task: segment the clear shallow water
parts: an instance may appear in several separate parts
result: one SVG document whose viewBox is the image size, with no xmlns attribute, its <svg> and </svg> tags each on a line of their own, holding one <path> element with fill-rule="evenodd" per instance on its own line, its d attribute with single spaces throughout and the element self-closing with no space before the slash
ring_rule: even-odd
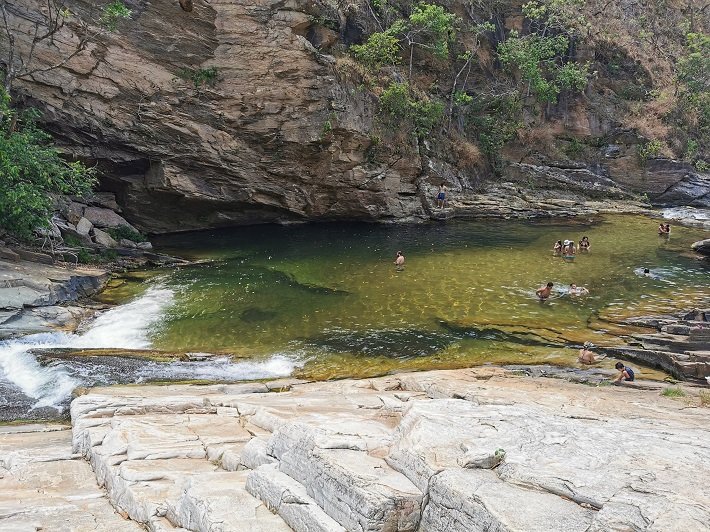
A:
<svg viewBox="0 0 710 532">
<path fill-rule="evenodd" d="M 228 353 L 263 359 L 277 354 L 305 363 L 296 374 L 313 378 L 371 375 L 398 369 L 449 367 L 486 363 L 548 362 L 572 365 L 577 355 L 574 345 L 590 340 L 603 344 L 619 343 L 619 329 L 604 320 L 623 318 L 623 310 L 643 307 L 644 312 L 664 312 L 675 306 L 683 308 L 709 301 L 708 270 L 685 253 L 691 243 L 707 235 L 704 230 L 674 226 L 670 238 L 656 235 L 657 221 L 644 217 L 607 217 L 602 223 L 528 223 L 497 221 L 401 226 L 347 224 L 320 226 L 267 226 L 173 236 L 157 242 L 161 250 L 212 262 L 178 270 L 164 282 L 175 289 L 175 302 L 151 337 L 156 348 Z M 590 237 L 592 249 L 569 263 L 551 253 L 553 243 L 558 239 L 580 239 L 584 234 Z M 533 291 L 548 281 L 555 283 L 555 295 L 543 305 L 536 300 Z M 590 289 L 589 297 L 567 296 L 566 287 L 572 282 Z M 397 249 L 407 256 L 404 271 L 397 271 L 392 263 Z M 651 268 L 653 279 L 641 276 L 643 267 Z"/>
<path fill-rule="evenodd" d="M 48 333 L 0 343 L 0 391 L 0 408 L 24 399 L 29 408 L 66 405 L 74 387 L 109 383 L 196 379 L 230 381 L 293 375 L 316 379 L 376 375 L 396 370 L 448 368 L 490 363 L 547 363 L 575 366 L 578 346 L 588 339 L 600 345 L 619 344 L 630 329 L 614 323 L 627 316 L 665 312 L 710 304 L 709 270 L 687 253 L 691 242 L 708 236 L 702 229 L 674 226 L 670 238 L 656 236 L 657 221 L 645 217 L 613 216 L 596 223 L 461 222 L 411 226 L 350 224 L 254 227 L 179 235 L 157 241 L 157 250 L 206 261 L 168 271 L 134 273 L 112 283 L 101 299 L 122 304 L 102 315 L 82 334 Z M 200 362 L 158 362 L 107 358 L 100 363 L 93 359 L 54 360 L 40 364 L 31 350 L 57 348 L 120 348 L 212 353 L 219 356 Z M 590 237 L 592 250 L 568 262 L 551 254 L 557 239 L 580 239 L 583 234 Z M 556 284 L 553 297 L 541 305 L 533 292 L 549 280 Z M 570 297 L 565 291 L 571 281 L 590 290 L 588 297 Z M 405 269 L 397 271 L 393 263 L 397 249 L 406 255 Z M 662 378 L 662 373 L 640 367 L 643 377 Z M 652 278 L 642 276 L 644 266 L 651 269 Z"/>
</svg>

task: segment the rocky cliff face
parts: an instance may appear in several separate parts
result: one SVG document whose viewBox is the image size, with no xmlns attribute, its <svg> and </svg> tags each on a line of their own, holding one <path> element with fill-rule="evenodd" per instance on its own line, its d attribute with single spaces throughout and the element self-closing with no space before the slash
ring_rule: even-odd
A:
<svg viewBox="0 0 710 532">
<path fill-rule="evenodd" d="M 346 67 L 345 45 L 360 41 L 367 26 L 365 6 L 284 0 L 197 0 L 191 13 L 169 0 L 130 0 L 132 15 L 115 33 L 105 35 L 62 67 L 16 82 L 16 92 L 22 102 L 43 109 L 45 123 L 68 153 L 98 165 L 102 173 L 101 189 L 115 193 L 129 221 L 146 232 L 166 232 L 258 222 L 345 219 L 374 220 L 423 218 L 430 216 L 433 191 L 442 180 L 462 199 L 461 210 L 475 213 L 472 193 L 484 189 L 493 172 L 483 163 L 469 164 L 461 152 L 411 140 L 391 140 L 378 147 L 372 133 L 378 104 Z M 603 117 L 594 95 L 551 119 L 550 126 L 572 136 L 593 134 L 603 140 L 595 155 L 573 165 L 555 163 L 549 150 L 535 140 L 527 144 L 535 152 L 514 160 L 526 143 L 508 153 L 508 161 L 525 164 L 504 167 L 502 181 L 527 182 L 547 173 L 550 166 L 561 180 L 582 185 L 573 188 L 585 199 L 590 183 L 597 196 L 627 197 L 644 191 L 664 204 L 710 205 L 710 176 L 671 160 L 655 161 L 641 169 L 633 161 L 636 140 L 616 121 Z M 74 15 L 49 47 L 36 50 L 36 65 L 49 66 L 60 62 L 78 39 L 77 19 L 96 20 L 94 2 L 71 0 L 66 3 Z M 38 0 L 11 0 L 9 14 L 21 51 L 30 49 L 31 23 L 44 8 Z M 207 83 L 195 82 L 194 73 L 216 68 Z M 371 157 L 374 147 L 384 152 L 391 148 L 388 156 Z M 8 42 L 0 40 L 3 52 Z"/>
</svg>

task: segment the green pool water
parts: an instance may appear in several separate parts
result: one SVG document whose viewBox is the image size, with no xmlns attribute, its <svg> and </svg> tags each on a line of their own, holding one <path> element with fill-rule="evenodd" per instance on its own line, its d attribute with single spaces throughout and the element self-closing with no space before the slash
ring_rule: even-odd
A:
<svg viewBox="0 0 710 532">
<path fill-rule="evenodd" d="M 702 230 L 675 226 L 669 238 L 656 235 L 657 220 L 635 216 L 609 216 L 599 220 L 560 222 L 466 221 L 411 226 L 352 224 L 261 226 L 162 237 L 157 243 L 158 251 L 208 261 L 143 279 L 133 278 L 134 288 L 157 282 L 174 289 L 176 298 L 152 336 L 154 347 L 161 349 L 200 351 L 263 359 L 279 354 L 299 360 L 298 376 L 315 378 L 374 375 L 396 370 L 457 367 L 489 363 L 533 363 L 576 365 L 577 345 L 588 339 L 600 345 L 616 344 L 631 330 L 614 323 L 624 317 L 691 307 L 709 303 L 708 270 L 687 252 L 691 243 L 708 235 Z M 568 262 L 552 255 L 553 243 L 560 238 L 578 241 L 584 234 L 591 239 L 591 251 Z M 555 283 L 556 294 L 546 303 L 538 302 L 533 292 L 548 281 Z M 571 282 L 587 287 L 591 295 L 573 298 L 564 293 Z M 397 249 L 407 257 L 404 269 L 398 272 L 393 263 Z M 649 267 L 656 278 L 639 276 L 639 269 Z M 115 288 L 125 297 L 130 291 L 124 285 Z"/>
</svg>

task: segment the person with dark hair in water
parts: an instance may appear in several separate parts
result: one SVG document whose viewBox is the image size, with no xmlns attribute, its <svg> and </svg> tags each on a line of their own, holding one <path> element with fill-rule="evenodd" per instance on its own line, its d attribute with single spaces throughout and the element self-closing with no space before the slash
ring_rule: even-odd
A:
<svg viewBox="0 0 710 532">
<path fill-rule="evenodd" d="M 579 243 L 579 248 L 580 252 L 586 252 L 590 250 L 591 246 L 589 239 L 587 236 L 583 236 Z"/>
<path fill-rule="evenodd" d="M 552 282 L 548 282 L 546 285 L 540 288 L 536 291 L 536 294 L 540 300 L 540 301 L 544 301 L 548 299 L 550 296 L 552 291 L 552 287 L 554 286 Z"/>
<path fill-rule="evenodd" d="M 401 251 L 397 251 L 396 256 L 395 262 L 394 263 L 396 267 L 397 270 L 400 270 L 404 268 L 405 257 L 404 256 Z"/>
<path fill-rule="evenodd" d="M 633 382 L 635 379 L 634 371 L 630 367 L 626 367 L 622 362 L 617 362 L 614 367 L 619 371 L 619 375 L 613 380 L 614 383 L 629 382 Z"/>
<path fill-rule="evenodd" d="M 562 253 L 563 245 L 561 240 L 559 240 L 554 244 L 553 249 L 553 255 L 557 256 L 561 254 Z"/>
</svg>

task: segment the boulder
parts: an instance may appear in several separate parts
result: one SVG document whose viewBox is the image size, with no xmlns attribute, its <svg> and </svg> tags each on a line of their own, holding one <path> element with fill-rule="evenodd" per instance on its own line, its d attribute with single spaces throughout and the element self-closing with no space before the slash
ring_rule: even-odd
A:
<svg viewBox="0 0 710 532">
<path fill-rule="evenodd" d="M 79 220 L 76 225 L 76 232 L 81 236 L 88 236 L 93 226 L 92 222 L 86 218 L 82 216 Z"/>
<path fill-rule="evenodd" d="M 12 250 L 8 248 L 4 247 L 0 247 L 0 259 L 12 261 L 16 262 L 20 260 L 19 254 Z"/>
<path fill-rule="evenodd" d="M 54 263 L 54 259 L 50 255 L 43 253 L 35 252 L 18 248 L 17 253 L 22 260 L 44 264 L 50 265 Z"/>
<path fill-rule="evenodd" d="M 95 192 L 85 200 L 89 205 L 94 206 L 105 208 L 120 213 L 121 209 L 116 200 L 115 194 L 111 192 Z"/>
<path fill-rule="evenodd" d="M 80 203 L 74 202 L 70 202 L 66 207 L 62 209 L 62 212 L 66 218 L 68 222 L 75 225 L 83 216 L 84 210 L 86 205 Z"/>
<path fill-rule="evenodd" d="M 92 224 L 100 228 L 115 228 L 121 226 L 126 226 L 135 231 L 137 231 L 125 218 L 110 209 L 93 206 L 84 208 L 84 217 L 88 219 Z"/>
<path fill-rule="evenodd" d="M 710 256 L 710 239 L 705 239 L 700 241 L 694 242 L 691 246 L 692 249 L 698 253 L 708 256 Z"/>
<path fill-rule="evenodd" d="M 115 248 L 119 245 L 110 234 L 95 227 L 93 230 L 94 237 L 94 241 L 101 246 L 108 248 Z"/>
<path fill-rule="evenodd" d="M 121 238 L 119 241 L 119 245 L 122 247 L 127 248 L 135 248 L 137 247 L 136 242 L 133 241 L 125 238 Z"/>
<path fill-rule="evenodd" d="M 135 247 L 139 249 L 149 251 L 147 250 L 152 250 L 153 248 L 152 244 L 150 242 L 146 241 L 147 242 L 141 242 L 137 243 Z"/>
</svg>

